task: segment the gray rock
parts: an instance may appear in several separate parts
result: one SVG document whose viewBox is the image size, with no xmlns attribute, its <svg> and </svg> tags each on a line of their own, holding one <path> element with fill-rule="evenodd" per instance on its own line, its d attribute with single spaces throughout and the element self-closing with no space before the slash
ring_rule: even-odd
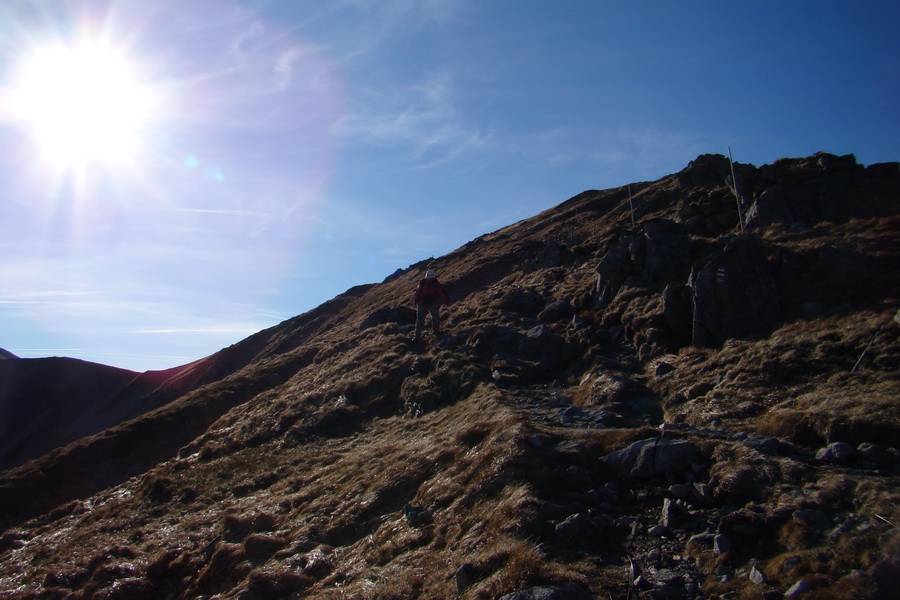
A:
<svg viewBox="0 0 900 600">
<path fill-rule="evenodd" d="M 647 532 L 652 536 L 657 537 L 664 537 L 668 535 L 670 531 L 668 527 L 661 525 L 656 525 Z"/>
<path fill-rule="evenodd" d="M 750 569 L 749 576 L 750 581 L 756 584 L 761 585 L 767 583 L 767 579 L 764 573 L 755 566 Z"/>
<path fill-rule="evenodd" d="M 669 498 L 664 498 L 659 524 L 667 528 L 674 528 L 677 518 L 685 511 Z"/>
<path fill-rule="evenodd" d="M 563 540 L 570 542 L 574 542 L 582 539 L 594 537 L 602 534 L 602 530 L 587 514 L 579 513 L 570 516 L 555 526 L 555 533 Z"/>
<path fill-rule="evenodd" d="M 762 453 L 772 455 L 777 453 L 781 444 L 778 439 L 773 437 L 758 437 L 754 436 L 747 439 L 747 443 Z"/>
<path fill-rule="evenodd" d="M 621 289 L 628 277 L 632 274 L 631 255 L 627 238 L 621 238 L 612 246 L 596 267 L 596 271 L 598 275 L 594 305 L 597 309 L 602 309 L 609 305 Z"/>
<path fill-rule="evenodd" d="M 714 491 L 712 486 L 707 483 L 694 483 L 693 486 L 695 497 L 699 500 L 705 502 L 711 502 L 714 497 Z"/>
<path fill-rule="evenodd" d="M 741 234 L 728 243 L 722 253 L 703 263 L 695 263 L 689 281 L 693 299 L 693 320 L 692 343 L 699 346 L 716 346 L 731 338 L 740 339 L 757 335 L 768 330 L 780 315 L 780 300 L 775 280 L 770 269 L 767 250 L 759 237 L 752 234 Z"/>
<path fill-rule="evenodd" d="M 719 534 L 714 537 L 713 542 L 713 548 L 717 554 L 723 554 L 728 552 L 732 549 L 732 544 L 728 537 L 723 534 Z"/>
<path fill-rule="evenodd" d="M 652 477 L 657 475 L 683 473 L 689 469 L 692 463 L 698 460 L 699 454 L 696 448 L 691 442 L 684 440 L 672 440 L 664 438 L 650 438 L 633 443 L 626 447 L 611 453 L 603 458 L 604 463 L 617 472 L 623 475 L 640 478 Z"/>
<path fill-rule="evenodd" d="M 505 595 L 499 600 L 593 600 L 593 594 L 588 590 L 573 582 L 569 582 L 561 586 L 539 586 Z"/>
<path fill-rule="evenodd" d="M 789 223 L 794 221 L 794 216 L 786 200 L 784 190 L 779 187 L 773 187 L 764 191 L 755 199 L 746 213 L 745 222 L 747 227 L 757 228 L 766 226 L 775 223 Z"/>
<path fill-rule="evenodd" d="M 538 319 L 543 322 L 551 322 L 566 319 L 573 315 L 573 310 L 571 305 L 568 300 L 559 300 L 546 305 L 538 316 Z"/>
<path fill-rule="evenodd" d="M 405 517 L 410 525 L 414 527 L 421 527 L 431 523 L 433 515 L 433 511 L 407 504 L 404 508 Z"/>
<path fill-rule="evenodd" d="M 885 447 L 877 444 L 865 443 L 859 445 L 856 450 L 857 454 L 861 460 L 870 462 L 881 468 L 890 466 L 894 461 L 894 457 L 890 451 Z"/>
<path fill-rule="evenodd" d="M 819 450 L 816 454 L 817 459 L 835 463 L 844 464 L 848 463 L 853 457 L 855 452 L 853 448 L 850 444 L 843 442 L 834 442 Z"/>
<path fill-rule="evenodd" d="M 813 588 L 810 582 L 805 580 L 800 580 L 795 583 L 786 591 L 784 595 L 786 598 L 790 598 L 799 596 L 808 592 Z"/>
<path fill-rule="evenodd" d="M 654 373 L 656 377 L 662 377 L 666 375 L 675 371 L 675 367 L 668 363 L 664 362 L 660 362 L 656 365 Z"/>
</svg>

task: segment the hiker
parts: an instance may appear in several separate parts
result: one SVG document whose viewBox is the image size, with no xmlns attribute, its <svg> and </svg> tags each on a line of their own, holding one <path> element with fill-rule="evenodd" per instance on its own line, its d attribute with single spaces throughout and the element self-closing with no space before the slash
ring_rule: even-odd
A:
<svg viewBox="0 0 900 600">
<path fill-rule="evenodd" d="M 426 313 L 430 313 L 432 327 L 435 337 L 440 337 L 440 319 L 439 308 L 441 304 L 452 304 L 449 297 L 438 280 L 434 270 L 429 269 L 426 273 L 424 278 L 420 280 L 415 290 L 414 301 L 417 307 L 417 316 L 415 332 L 412 340 L 416 341 L 420 339 L 426 316 Z"/>
</svg>

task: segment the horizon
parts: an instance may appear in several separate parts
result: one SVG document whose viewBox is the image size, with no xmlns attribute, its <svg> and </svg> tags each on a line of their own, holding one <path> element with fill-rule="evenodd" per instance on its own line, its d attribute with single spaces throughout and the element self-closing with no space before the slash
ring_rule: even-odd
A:
<svg viewBox="0 0 900 600">
<path fill-rule="evenodd" d="M 66 356 L 142 372 L 187 364 L 309 310 L 357 285 L 380 282 L 396 270 L 451 251 L 478 237 L 530 217 L 586 190 L 613 188 L 675 174 L 700 154 L 732 154 L 735 162 L 760 166 L 784 157 L 852 153 L 863 165 L 900 160 L 896 107 L 900 102 L 900 46 L 892 26 L 900 20 L 900 4 L 879 1 L 857 3 L 817 2 L 814 9 L 769 1 L 732 5 L 649 3 L 624 7 L 603 3 L 354 1 L 333 3 L 199 0 L 187 6 L 168 0 L 148 6 L 136 0 L 108 0 L 86 7 L 53 0 L 40 4 L 15 0 L 0 7 L 0 156 L 6 176 L 0 186 L 0 221 L 4 258 L 0 265 L 0 347 L 22 358 Z"/>
</svg>

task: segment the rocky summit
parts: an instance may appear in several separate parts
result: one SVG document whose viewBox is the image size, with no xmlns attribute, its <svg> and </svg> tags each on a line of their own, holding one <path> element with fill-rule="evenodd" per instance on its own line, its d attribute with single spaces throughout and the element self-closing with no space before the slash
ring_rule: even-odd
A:
<svg viewBox="0 0 900 600">
<path fill-rule="evenodd" d="M 757 167 L 706 154 L 667 178 L 603 191 L 587 191 L 531 218 L 473 240 L 452 253 L 399 270 L 382 283 L 362 286 L 195 363 L 164 372 L 137 374 L 66 359 L 22 359 L 0 351 L 0 599 L 78 600 L 425 598 L 494 599 L 895 599 L 900 564 L 900 164 L 859 165 L 854 157 L 818 154 Z M 443 336 L 412 343 L 412 291 L 426 269 L 435 269 L 454 303 L 443 307 Z"/>
</svg>

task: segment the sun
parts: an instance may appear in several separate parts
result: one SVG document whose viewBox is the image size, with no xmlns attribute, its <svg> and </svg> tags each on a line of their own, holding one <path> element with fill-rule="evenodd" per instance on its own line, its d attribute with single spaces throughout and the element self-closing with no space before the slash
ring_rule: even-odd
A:
<svg viewBox="0 0 900 600">
<path fill-rule="evenodd" d="M 140 149 L 155 108 L 151 87 L 141 80 L 132 62 L 122 51 L 98 44 L 81 43 L 73 46 L 58 44 L 37 48 L 21 62 L 12 90 L 14 114 L 36 143 L 42 157 L 59 168 L 79 167 L 93 162 L 108 165 L 124 164 L 133 161 Z"/>
</svg>

